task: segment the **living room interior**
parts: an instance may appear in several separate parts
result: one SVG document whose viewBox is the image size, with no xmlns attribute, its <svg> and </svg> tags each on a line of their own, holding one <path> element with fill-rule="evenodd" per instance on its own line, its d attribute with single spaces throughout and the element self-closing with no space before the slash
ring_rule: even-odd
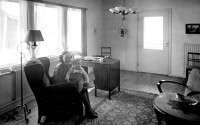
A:
<svg viewBox="0 0 200 125">
<path fill-rule="evenodd" d="M 49 75 L 52 76 L 55 67 L 58 62 L 58 57 L 63 50 L 68 48 L 71 44 L 63 42 L 56 42 L 58 41 L 81 41 L 81 43 L 75 43 L 71 46 L 75 45 L 82 52 L 74 52 L 75 55 L 80 54 L 83 56 L 89 56 L 100 55 L 101 51 L 101 47 L 111 47 L 112 54 L 111 58 L 120 60 L 120 72 L 121 78 L 120 82 L 122 88 L 148 92 L 154 94 L 158 94 L 159 92 L 156 85 L 159 80 L 166 79 L 174 80 L 180 82 L 186 81 L 187 52 L 190 50 L 186 47 L 193 46 L 197 46 L 194 51 L 200 53 L 199 43 L 200 33 L 186 33 L 186 24 L 193 24 L 199 26 L 200 14 L 200 0 L 22 0 L 27 3 L 20 4 L 21 10 L 26 8 L 25 18 L 28 23 L 22 22 L 16 22 L 12 20 L 12 16 L 8 16 L 6 21 L 1 17 L 0 27 L 3 29 L 5 25 L 7 29 L 18 26 L 29 30 L 34 29 L 41 30 L 44 40 L 45 41 L 37 42 L 39 50 L 37 52 L 36 56 L 39 57 L 44 56 L 49 57 L 51 62 L 50 64 Z M 7 61 L 8 56 L 11 56 L 12 62 L 4 62 L 0 63 L 0 116 L 20 105 L 21 96 L 20 65 L 20 53 L 18 50 L 18 45 L 21 46 L 28 41 L 25 42 L 24 38 L 27 31 L 22 29 L 10 31 L 1 30 L 0 38 L 0 44 L 1 50 L 0 56 Z M 162 49 L 158 48 L 157 50 L 151 49 L 143 49 L 143 41 L 144 39 L 142 35 L 144 17 L 153 17 L 156 16 L 163 16 L 163 38 Z M 26 104 L 35 100 L 34 96 L 27 82 L 25 74 L 23 74 L 23 100 Z M 138 12 L 124 15 L 125 19 L 123 23 L 123 15 L 110 13 L 109 9 L 123 5 L 127 8 L 133 8 Z M 59 9 L 55 12 L 50 9 L 48 10 L 52 12 L 45 16 L 50 18 L 44 19 L 44 10 L 42 15 L 40 12 L 42 7 L 51 7 Z M 9 2 L 20 3 L 19 0 L 2 0 L 0 7 L 1 11 L 0 16 L 4 17 L 5 15 L 2 10 L 6 8 L 2 2 Z M 6 40 L 10 42 L 15 41 L 12 53 L 9 49 L 4 51 L 4 44 L 7 46 L 12 45 L 1 42 Z M 93 81 L 94 74 L 92 68 L 89 68 L 88 73 L 90 77 L 91 86 L 94 86 Z M 66 15 L 62 19 L 68 23 L 62 22 L 57 25 L 53 25 L 55 21 L 61 21 L 55 17 L 62 15 Z M 48 39 L 48 35 L 43 34 L 43 30 L 47 31 L 51 29 L 49 26 L 56 27 Z M 23 66 L 30 58 L 30 54 L 23 54 Z M 126 29 L 124 36 L 121 36 L 119 30 L 122 25 Z M 77 25 L 76 30 L 73 32 L 73 30 L 67 27 L 70 23 L 74 26 Z M 71 38 L 67 31 L 69 30 L 77 35 Z M 45 29 L 40 29 L 41 25 L 39 24 L 44 24 L 43 19 L 49 24 L 42 27 Z M 144 77 L 144 78 L 140 85 L 137 85 L 138 79 Z M 13 32 L 17 32 L 22 33 L 17 38 Z M 14 37 L 9 36 L 3 37 L 7 32 Z M 50 45 L 47 41 L 52 41 L 57 43 Z M 76 13 L 80 14 L 77 18 L 72 15 Z M 60 30 L 62 26 L 66 27 L 64 31 Z M 160 25 L 154 23 L 154 27 L 156 30 L 156 25 Z M 49 16 L 54 14 L 53 19 Z M 73 9 L 77 10 L 73 14 Z M 11 18 L 10 22 L 6 22 L 10 18 Z M 63 9 L 62 13 L 58 13 Z M 146 83 L 150 80 L 150 84 Z M 71 15 L 71 23 L 70 20 L 70 13 Z M 28 51 L 23 48 L 23 51 Z M 161 35 L 160 33 L 157 37 Z M 59 39 L 64 37 L 64 39 Z"/>
</svg>

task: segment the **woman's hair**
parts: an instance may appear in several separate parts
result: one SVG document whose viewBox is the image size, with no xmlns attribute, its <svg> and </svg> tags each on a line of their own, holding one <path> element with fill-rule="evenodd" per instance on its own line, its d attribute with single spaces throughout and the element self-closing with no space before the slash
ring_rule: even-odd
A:
<svg viewBox="0 0 200 125">
<path fill-rule="evenodd" d="M 66 50 L 65 51 L 64 50 L 60 56 L 59 57 L 59 61 L 61 62 L 65 62 L 63 60 L 63 56 L 67 54 L 68 56 L 69 54 L 72 60 L 73 58 L 73 57 L 72 53 Z"/>
</svg>

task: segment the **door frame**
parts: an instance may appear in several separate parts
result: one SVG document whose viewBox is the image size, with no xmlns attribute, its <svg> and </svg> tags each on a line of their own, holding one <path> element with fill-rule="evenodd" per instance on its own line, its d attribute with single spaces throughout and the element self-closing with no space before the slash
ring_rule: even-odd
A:
<svg viewBox="0 0 200 125">
<path fill-rule="evenodd" d="M 138 73 L 139 59 L 138 60 L 139 56 L 139 34 L 140 36 L 139 31 L 139 13 L 142 12 L 149 12 L 164 11 L 168 13 L 168 24 L 169 22 L 168 29 L 168 41 L 169 39 L 168 44 L 168 76 L 171 76 L 171 65 L 172 49 L 172 8 L 164 8 L 160 9 L 142 9 L 138 12 L 137 17 L 137 69 L 136 69 Z"/>
</svg>

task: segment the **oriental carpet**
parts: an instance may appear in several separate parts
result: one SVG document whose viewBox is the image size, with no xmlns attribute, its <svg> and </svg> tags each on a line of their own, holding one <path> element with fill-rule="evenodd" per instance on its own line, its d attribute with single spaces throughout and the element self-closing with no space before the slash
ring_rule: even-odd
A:
<svg viewBox="0 0 200 125">
<path fill-rule="evenodd" d="M 97 97 L 94 97 L 94 91 L 93 89 L 90 93 L 90 100 L 91 104 L 94 109 L 99 115 L 100 116 L 96 119 L 89 119 L 85 118 L 81 123 L 77 123 L 77 121 L 78 117 L 76 116 L 70 117 L 72 118 L 67 118 L 63 116 L 59 118 L 59 117 L 55 120 L 48 121 L 42 125 L 157 125 L 157 119 L 152 103 L 153 99 L 158 95 L 154 94 L 148 93 L 130 90 L 125 89 L 121 89 L 121 91 L 117 93 L 117 90 L 112 93 L 111 99 L 110 101 L 107 97 L 108 93 L 104 91 L 98 90 Z M 36 108 L 35 106 L 36 110 L 31 113 L 28 117 L 31 120 L 29 124 L 37 124 L 37 117 L 38 119 L 37 112 L 37 106 Z M 22 120 L 16 125 L 26 125 L 26 123 Z"/>
</svg>

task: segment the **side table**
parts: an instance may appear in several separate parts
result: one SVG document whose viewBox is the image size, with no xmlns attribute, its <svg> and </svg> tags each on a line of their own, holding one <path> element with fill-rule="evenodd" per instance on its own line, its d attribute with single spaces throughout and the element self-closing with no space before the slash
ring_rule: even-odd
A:
<svg viewBox="0 0 200 125">
<path fill-rule="evenodd" d="M 169 125 L 178 123 L 182 125 L 199 125 L 200 123 L 200 108 L 199 104 L 185 108 L 181 107 L 179 102 L 177 100 L 177 94 L 175 93 L 163 93 L 154 99 L 153 103 L 154 109 L 155 107 L 155 112 L 157 116 L 158 122 L 159 125 L 161 124 L 161 120 L 163 120 Z M 189 96 L 188 98 L 190 98 Z"/>
</svg>

